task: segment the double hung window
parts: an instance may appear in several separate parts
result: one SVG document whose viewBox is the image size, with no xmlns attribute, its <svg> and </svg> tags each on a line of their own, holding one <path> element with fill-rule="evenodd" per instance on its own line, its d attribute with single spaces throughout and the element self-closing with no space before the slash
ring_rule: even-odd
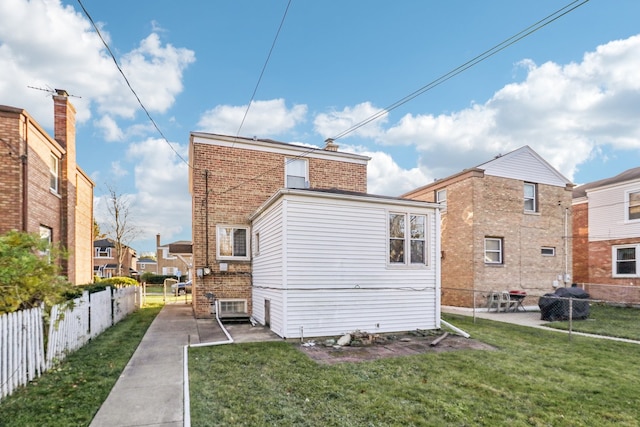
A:
<svg viewBox="0 0 640 427">
<path fill-rule="evenodd" d="M 59 189 L 59 159 L 53 154 L 51 154 L 49 167 L 50 171 L 50 188 L 53 192 L 58 193 Z"/>
<path fill-rule="evenodd" d="M 613 262 L 612 269 L 613 277 L 636 277 L 640 276 L 640 272 L 638 266 L 638 258 L 640 251 L 640 244 L 638 245 L 634 245 L 614 246 L 612 256 Z"/>
<path fill-rule="evenodd" d="M 492 237 L 485 237 L 484 242 L 484 259 L 485 264 L 503 264 L 503 242 L 502 238 Z"/>
<path fill-rule="evenodd" d="M 538 207 L 537 198 L 537 191 L 536 184 L 530 183 L 524 183 L 524 212 L 537 212 Z"/>
<path fill-rule="evenodd" d="M 632 221 L 636 220 L 640 220 L 640 191 L 631 191 L 626 193 L 626 212 L 627 220 Z"/>
<path fill-rule="evenodd" d="M 403 213 L 389 213 L 389 263 L 392 265 L 427 265 L 427 242 L 426 238 L 427 222 L 427 217 L 424 215 L 419 215 Z"/>
<path fill-rule="evenodd" d="M 306 188 L 308 180 L 308 165 L 306 159 L 288 158 L 290 159 L 285 159 L 285 174 L 286 188 Z"/>
</svg>

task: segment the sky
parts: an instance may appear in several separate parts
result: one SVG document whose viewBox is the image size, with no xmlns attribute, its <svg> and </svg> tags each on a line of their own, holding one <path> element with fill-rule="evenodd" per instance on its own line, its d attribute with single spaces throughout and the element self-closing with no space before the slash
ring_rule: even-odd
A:
<svg viewBox="0 0 640 427">
<path fill-rule="evenodd" d="M 0 5 L 0 104 L 26 109 L 46 130 L 53 131 L 53 103 L 48 89 L 66 89 L 77 111 L 77 163 L 95 182 L 95 216 L 104 231 L 109 225 L 104 199 L 111 187 L 129 204 L 130 220 L 138 235 L 128 243 L 141 254 L 155 251 L 155 236 L 160 233 L 162 244 L 191 239 L 191 198 L 188 187 L 188 148 L 190 131 L 261 138 L 322 147 L 326 138 L 338 136 L 377 114 L 379 118 L 336 139 L 340 150 L 369 156 L 368 193 L 395 196 L 528 145 L 576 185 L 606 178 L 640 165 L 640 2 L 634 0 L 557 1 L 469 0 L 432 1 L 330 0 L 199 0 L 1 0 Z M 568 5 L 564 15 L 454 75 L 447 74 Z M 110 49 L 105 46 L 81 6 L 85 7 Z"/>
</svg>

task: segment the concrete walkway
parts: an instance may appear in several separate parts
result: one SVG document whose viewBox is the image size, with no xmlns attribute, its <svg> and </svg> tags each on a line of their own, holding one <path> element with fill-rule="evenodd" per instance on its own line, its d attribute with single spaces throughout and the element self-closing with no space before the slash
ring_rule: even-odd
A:
<svg viewBox="0 0 640 427">
<path fill-rule="evenodd" d="M 129 362 L 90 425 L 92 427 L 167 426 L 184 426 L 184 389 L 183 354 L 185 345 L 222 341 L 226 341 L 227 337 L 215 319 L 195 319 L 191 305 L 183 302 L 166 304 L 150 326 Z M 236 342 L 279 340 L 280 338 L 261 327 L 253 327 L 247 324 L 230 325 L 227 329 Z"/>
</svg>

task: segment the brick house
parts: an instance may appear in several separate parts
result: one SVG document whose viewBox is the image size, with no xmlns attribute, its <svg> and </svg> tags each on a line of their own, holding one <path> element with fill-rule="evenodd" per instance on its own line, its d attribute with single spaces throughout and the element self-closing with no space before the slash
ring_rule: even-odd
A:
<svg viewBox="0 0 640 427">
<path fill-rule="evenodd" d="M 578 186 L 573 191 L 573 225 L 574 229 L 573 250 L 574 255 L 573 266 L 575 281 L 583 284 L 592 297 L 624 302 L 640 302 L 640 265 L 640 166 L 625 171 L 615 176 Z M 595 285 L 618 285 L 616 286 L 597 286 Z"/>
<path fill-rule="evenodd" d="M 441 232 L 442 304 L 471 307 L 475 303 L 479 307 L 485 305 L 488 291 L 523 290 L 530 296 L 538 296 L 553 290 L 553 286 L 563 286 L 571 282 L 572 250 L 568 237 L 571 233 L 571 183 L 529 147 L 525 146 L 510 153 L 498 156 L 487 162 L 406 193 L 404 197 L 443 204 Z"/>
<path fill-rule="evenodd" d="M 138 277 L 137 264 L 137 255 L 136 251 L 128 246 L 123 245 L 124 254 L 122 260 L 121 268 L 119 271 L 117 257 L 116 244 L 114 240 L 109 238 L 94 240 L 94 275 L 100 278 L 107 278 L 119 276 L 130 277 Z"/>
<path fill-rule="evenodd" d="M 366 193 L 368 157 L 337 151 L 337 146 L 328 139 L 325 149 L 316 149 L 264 139 L 235 137 L 197 132 L 190 135 L 190 175 L 189 184 L 192 200 L 193 259 L 196 276 L 194 284 L 193 303 L 196 317 L 212 317 L 212 307 L 207 295 L 212 293 L 220 302 L 222 310 L 247 315 L 252 314 L 252 265 L 250 235 L 250 215 L 281 188 L 324 188 Z"/>
<path fill-rule="evenodd" d="M 156 236 L 156 257 L 157 263 L 156 270 L 158 275 L 166 275 L 185 276 L 192 279 L 193 258 L 192 249 L 192 242 L 188 241 L 177 241 L 169 244 L 161 245 L 161 237 L 158 233 Z"/>
<path fill-rule="evenodd" d="M 137 263 L 137 267 L 138 271 L 141 276 L 145 273 L 159 274 L 156 272 L 158 271 L 157 262 L 154 258 L 145 256 L 138 259 Z"/>
<path fill-rule="evenodd" d="M 0 218 L 0 233 L 16 230 L 39 234 L 52 243 L 61 245 L 68 253 L 68 259 L 61 261 L 62 272 L 72 284 L 92 283 L 93 223 L 93 191 L 95 184 L 76 163 L 75 109 L 68 99 L 68 94 L 63 90 L 56 90 L 54 100 L 54 137 L 50 136 L 25 109 L 0 105 L 0 204 L 2 211 Z"/>
</svg>

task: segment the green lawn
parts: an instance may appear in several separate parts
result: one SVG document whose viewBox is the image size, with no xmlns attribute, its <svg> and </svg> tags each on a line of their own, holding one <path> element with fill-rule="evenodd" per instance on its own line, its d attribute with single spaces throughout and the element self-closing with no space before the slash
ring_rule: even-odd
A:
<svg viewBox="0 0 640 427">
<path fill-rule="evenodd" d="M 589 317 L 584 320 L 573 320 L 572 325 L 573 331 L 602 335 L 612 336 L 636 340 L 640 340 L 640 309 L 628 307 L 617 307 L 604 304 L 591 304 Z M 544 325 L 555 328 L 569 330 L 569 321 L 557 321 Z"/>
<path fill-rule="evenodd" d="M 446 316 L 446 320 L 471 333 L 472 337 L 495 346 L 497 351 L 469 350 L 327 366 L 316 364 L 296 349 L 292 343 L 276 342 L 193 348 L 189 352 L 192 426 L 450 426 L 503 426 L 638 426 L 640 418 L 638 368 L 640 346 L 576 336 L 570 342 L 564 334 L 479 319 L 475 325 L 470 317 Z"/>
<path fill-rule="evenodd" d="M 0 426 L 6 427 L 59 426 L 88 426 L 94 416 L 107 396 L 134 352 L 149 326 L 161 309 L 163 304 L 155 303 L 137 311 L 106 331 L 83 347 L 70 355 L 57 367 L 47 372 L 32 383 L 0 401 Z"/>
</svg>

